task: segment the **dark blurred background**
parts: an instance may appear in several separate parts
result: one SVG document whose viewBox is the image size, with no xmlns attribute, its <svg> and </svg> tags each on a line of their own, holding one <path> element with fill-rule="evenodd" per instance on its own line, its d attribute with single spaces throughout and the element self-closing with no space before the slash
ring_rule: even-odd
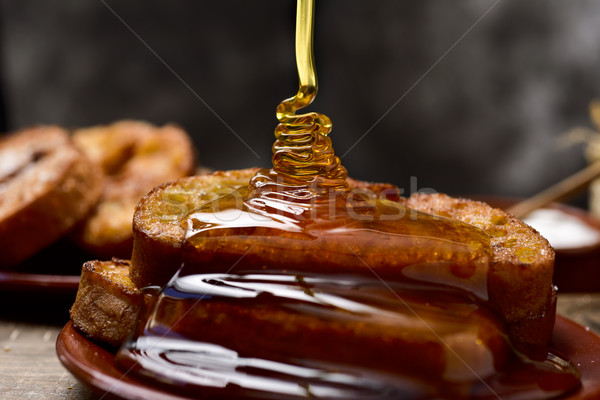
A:
<svg viewBox="0 0 600 400">
<path fill-rule="evenodd" d="M 550 1 L 532 0 L 444 0 L 400 1 L 318 0 L 316 16 L 315 51 L 320 91 L 311 109 L 328 115 L 335 125 L 331 135 L 337 152 L 354 178 L 394 182 L 410 192 L 412 176 L 418 187 L 456 194 L 531 195 L 586 166 L 581 145 L 558 148 L 557 139 L 571 127 L 591 125 L 588 114 L 589 101 L 600 96 L 600 2 L 593 0 Z M 188 130 L 196 142 L 200 163 L 218 170 L 269 165 L 275 120 L 274 109 L 280 101 L 295 94 L 298 83 L 294 55 L 295 0 L 158 1 L 140 0 L 1 0 L 2 87 L 6 131 L 37 123 L 85 126 L 127 118 L 144 119 L 159 124 L 174 121 Z"/>
</svg>

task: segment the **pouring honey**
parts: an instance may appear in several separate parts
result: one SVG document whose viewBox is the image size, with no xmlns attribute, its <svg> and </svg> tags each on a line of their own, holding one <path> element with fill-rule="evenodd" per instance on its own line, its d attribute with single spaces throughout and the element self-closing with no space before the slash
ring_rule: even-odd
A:
<svg viewBox="0 0 600 400">
<path fill-rule="evenodd" d="M 490 237 L 473 225 L 412 210 L 388 194 L 353 190 L 348 183 L 347 172 L 332 149 L 330 119 L 319 113 L 296 114 L 311 103 L 318 92 L 312 52 L 314 0 L 298 0 L 296 31 L 296 56 L 300 83 L 297 94 L 278 105 L 272 168 L 260 171 L 245 185 L 190 212 L 184 222 L 187 234 L 182 247 L 184 263 L 178 273 L 153 299 L 142 313 L 136 334 L 119 351 L 116 364 L 141 380 L 193 398 L 303 399 L 401 399 L 466 398 L 474 399 L 553 398 L 578 388 L 578 372 L 568 361 L 550 352 L 546 358 L 531 358 L 516 349 L 505 333 L 505 321 L 487 305 L 491 250 Z"/>
</svg>

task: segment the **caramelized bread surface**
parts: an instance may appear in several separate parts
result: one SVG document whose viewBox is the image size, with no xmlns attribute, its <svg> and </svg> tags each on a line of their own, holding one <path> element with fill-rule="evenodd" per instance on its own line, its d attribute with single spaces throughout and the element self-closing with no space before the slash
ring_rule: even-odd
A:
<svg viewBox="0 0 600 400">
<path fill-rule="evenodd" d="M 129 258 L 132 250 L 132 216 L 139 199 L 157 185 L 192 174 L 195 168 L 195 156 L 193 146 L 186 132 L 174 125 L 167 125 L 159 127 L 140 121 L 120 121 L 107 126 L 98 126 L 76 130 L 72 138 L 89 158 L 101 166 L 106 181 L 101 199 L 93 213 L 74 234 L 75 240 L 85 249 L 102 258 L 118 257 Z"/>
<path fill-rule="evenodd" d="M 113 259 L 109 261 L 91 261 L 84 263 L 76 299 L 70 311 L 73 324 L 91 338 L 116 346 L 123 342 L 133 330 L 143 298 L 141 292 L 131 281 L 129 277 L 131 263 L 127 260 Z"/>
<path fill-rule="evenodd" d="M 190 303 L 174 302 L 168 313 L 158 312 L 162 317 L 160 323 L 173 328 L 174 334 L 218 344 L 255 357 L 285 361 L 289 357 L 352 365 L 428 379 L 444 376 L 461 384 L 448 386 L 447 390 L 468 392 L 471 383 L 488 377 L 507 361 L 508 344 L 503 330 L 504 322 L 485 309 L 474 310 L 470 304 L 446 302 L 443 298 L 425 301 L 412 297 L 397 305 L 395 295 L 384 284 L 378 289 L 383 291 L 382 314 L 363 315 L 357 319 L 348 316 L 353 312 L 313 304 L 306 307 L 316 307 L 315 315 L 297 313 L 293 308 L 266 303 L 259 307 L 227 302 L 207 302 L 188 308 Z M 81 282 L 75 303 L 70 311 L 73 324 L 88 337 L 118 347 L 135 331 L 136 319 L 144 301 L 143 295 L 128 278 L 131 265 L 128 261 L 114 259 L 110 261 L 90 261 L 83 265 Z M 254 333 L 239 341 L 239 333 L 250 330 Z M 372 364 L 374 357 L 381 362 Z"/>
<path fill-rule="evenodd" d="M 9 267 L 17 265 L 64 235 L 89 213 L 100 197 L 103 179 L 100 169 L 93 163 L 74 145 L 67 132 L 61 128 L 53 126 L 39 126 L 26 129 L 3 138 L 0 142 L 0 240 L 2 244 L 0 255 L 0 267 Z"/>
</svg>

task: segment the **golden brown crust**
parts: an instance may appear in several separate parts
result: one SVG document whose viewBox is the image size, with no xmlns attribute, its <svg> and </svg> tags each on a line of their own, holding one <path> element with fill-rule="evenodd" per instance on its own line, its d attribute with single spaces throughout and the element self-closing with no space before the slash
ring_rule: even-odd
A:
<svg viewBox="0 0 600 400">
<path fill-rule="evenodd" d="M 506 322 L 510 337 L 522 348 L 531 351 L 530 346 L 546 345 L 549 341 L 554 321 L 556 296 L 551 284 L 554 253 L 547 241 L 523 222 L 504 212 L 477 201 L 453 198 L 440 194 L 429 195 L 417 194 L 400 202 L 417 210 L 465 222 L 481 229 L 489 239 L 492 249 L 490 269 L 488 275 L 488 291 L 490 304 L 499 311 Z M 258 169 L 247 169 L 234 171 L 217 172 L 211 175 L 186 178 L 154 188 L 138 205 L 134 218 L 135 243 L 131 271 L 131 278 L 137 287 L 153 284 L 164 284 L 174 274 L 181 260 L 180 249 L 184 234 L 181 224 L 182 218 L 199 205 L 230 192 L 247 183 Z M 353 188 L 381 188 L 380 192 L 393 188 L 389 185 L 376 185 L 358 181 L 351 184 Z"/>
<path fill-rule="evenodd" d="M 192 143 L 186 132 L 174 125 L 159 127 L 140 121 L 121 121 L 107 126 L 99 126 L 77 130 L 73 135 L 73 139 L 93 161 L 100 165 L 106 176 L 106 182 L 101 200 L 94 212 L 78 230 L 74 236 L 77 242 L 85 249 L 102 258 L 108 258 L 112 256 L 130 257 L 132 249 L 132 234 L 131 223 L 134 210 L 140 198 L 157 185 L 189 175 L 195 171 L 195 156 Z"/>
<path fill-rule="evenodd" d="M 171 278 L 178 268 L 181 261 L 180 247 L 185 233 L 181 223 L 183 217 L 189 212 L 204 203 L 231 192 L 240 186 L 248 184 L 251 177 L 257 172 L 259 168 L 250 168 L 241 170 L 218 171 L 209 175 L 188 177 L 156 187 L 141 200 L 136 209 L 133 220 L 134 243 L 132 257 L 132 281 L 139 287 L 151 285 L 163 285 Z"/>
<path fill-rule="evenodd" d="M 61 128 L 53 126 L 40 126 L 26 129 L 3 139 L 0 143 L 0 239 L 3 249 L 0 253 L 0 266 L 9 267 L 18 264 L 67 233 L 75 224 L 85 217 L 97 202 L 101 193 L 102 175 L 98 167 L 87 159 L 72 142 L 67 132 Z"/>
<path fill-rule="evenodd" d="M 552 282 L 554 263 L 554 252 L 547 240 L 524 222 L 505 212 L 478 201 L 451 197 L 443 194 L 414 194 L 404 203 L 412 208 L 435 215 L 461 220 L 482 229 L 490 238 L 492 249 L 492 256 L 488 278 L 488 288 L 489 302 L 505 317 L 510 335 L 517 342 L 533 344 L 547 344 L 550 339 L 555 315 L 553 303 L 554 291 Z"/>
<path fill-rule="evenodd" d="M 491 269 L 488 276 L 488 291 L 491 302 L 497 306 L 509 322 L 536 317 L 543 314 L 552 293 L 552 280 L 554 261 L 554 252 L 548 241 L 532 228 L 522 221 L 503 211 L 481 202 L 465 199 L 455 198 L 442 194 L 415 194 L 406 200 L 406 205 L 419 211 L 463 221 L 482 229 L 490 238 L 492 249 Z"/>
<path fill-rule="evenodd" d="M 123 342 L 133 330 L 143 297 L 141 291 L 136 288 L 129 278 L 130 264 L 128 260 L 114 259 L 110 261 L 91 261 L 84 263 L 80 283 L 75 302 L 70 311 L 71 318 L 75 326 L 91 338 L 116 346 Z"/>
</svg>

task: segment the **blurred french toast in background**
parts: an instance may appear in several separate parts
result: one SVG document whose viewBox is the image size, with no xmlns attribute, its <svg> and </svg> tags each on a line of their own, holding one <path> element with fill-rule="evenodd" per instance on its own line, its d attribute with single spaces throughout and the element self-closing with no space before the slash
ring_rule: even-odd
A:
<svg viewBox="0 0 600 400">
<path fill-rule="evenodd" d="M 73 135 L 73 140 L 91 160 L 100 165 L 105 176 L 105 182 L 100 200 L 92 213 L 72 235 L 78 244 L 96 256 L 106 259 L 113 257 L 129 258 L 132 250 L 132 218 L 135 207 L 141 197 L 159 184 L 193 174 L 195 166 L 195 156 L 192 143 L 186 132 L 174 125 L 159 127 L 140 121 L 122 121 L 106 126 L 99 126 L 76 130 Z"/>
<path fill-rule="evenodd" d="M 71 131 L 58 126 L 40 126 L 28 128 L 8 135 L 0 141 L 0 237 L 3 243 L 3 250 L 0 254 L 0 269 L 17 269 L 41 251 L 58 242 L 67 243 L 91 258 L 110 259 L 114 256 L 130 257 L 132 249 L 132 216 L 136 204 L 152 187 L 195 173 L 196 157 L 193 145 L 187 133 L 175 125 L 156 126 L 142 121 L 120 121 L 106 126 L 98 126 Z M 44 273 L 53 273 L 51 262 L 44 266 Z M 80 265 L 73 266 L 71 273 L 78 274 Z"/>
<path fill-rule="evenodd" d="M 96 163 L 90 160 L 72 141 L 67 131 L 62 128 L 53 126 L 40 126 L 22 130 L 2 139 L 0 143 L 0 239 L 2 243 L 0 254 L 0 267 L 13 267 L 24 261 L 66 234 L 91 211 L 101 196 L 104 177 Z"/>
</svg>

